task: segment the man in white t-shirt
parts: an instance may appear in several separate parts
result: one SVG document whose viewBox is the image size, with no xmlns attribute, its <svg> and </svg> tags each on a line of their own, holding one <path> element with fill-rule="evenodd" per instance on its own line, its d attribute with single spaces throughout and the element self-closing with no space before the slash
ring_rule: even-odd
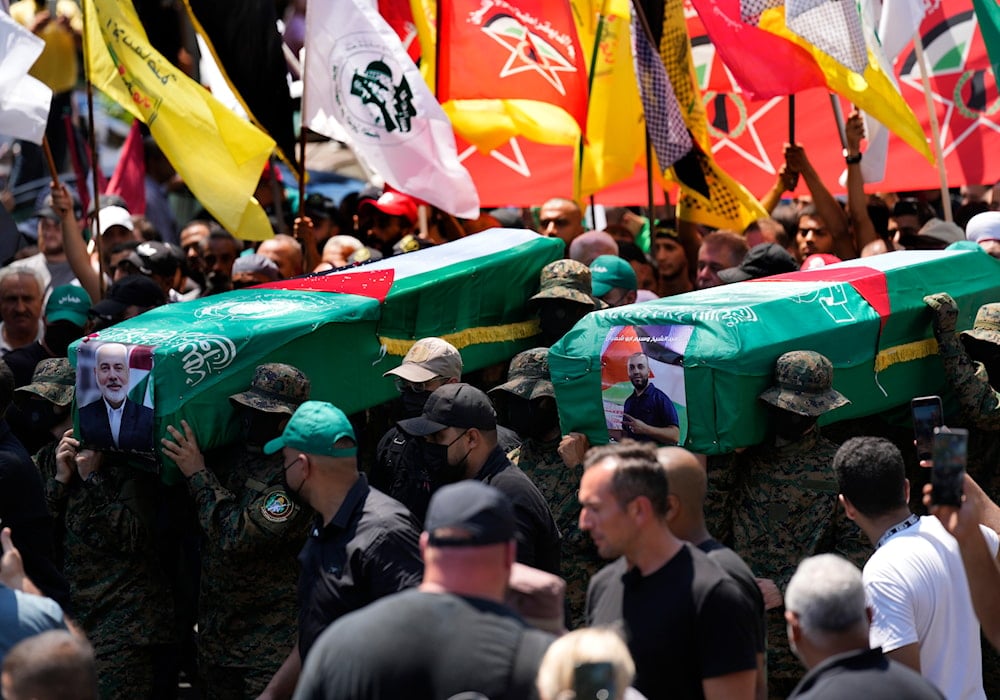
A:
<svg viewBox="0 0 1000 700">
<path fill-rule="evenodd" d="M 839 449 L 834 459 L 842 504 L 848 517 L 855 521 L 876 548 L 863 570 L 863 581 L 873 613 L 870 638 L 871 647 L 881 647 L 887 656 L 912 668 L 936 685 L 948 699 L 984 699 L 979 623 L 974 611 L 958 544 L 935 517 L 913 515 L 908 507 L 909 487 L 901 453 L 892 443 L 880 438 L 864 437 L 847 440 Z M 982 527 L 991 555 L 996 558 L 1000 539 L 995 531 Z"/>
</svg>

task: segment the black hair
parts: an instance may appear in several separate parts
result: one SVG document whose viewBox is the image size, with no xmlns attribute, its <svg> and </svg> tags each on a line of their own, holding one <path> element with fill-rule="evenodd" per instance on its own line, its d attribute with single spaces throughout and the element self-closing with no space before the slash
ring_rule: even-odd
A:
<svg viewBox="0 0 1000 700">
<path fill-rule="evenodd" d="M 587 454 L 584 464 L 585 470 L 606 459 L 615 461 L 615 469 L 611 482 L 611 492 L 624 510 L 628 503 L 641 496 L 648 498 L 655 513 L 660 517 L 665 517 L 669 509 L 668 501 L 669 489 L 667 474 L 658 462 L 655 445 L 627 440 L 620 443 L 615 443 L 593 448 Z"/>
<path fill-rule="evenodd" d="M 869 518 L 887 514 L 907 505 L 905 494 L 905 468 L 901 452 L 894 444 L 884 438 L 870 437 L 855 437 L 844 442 L 835 455 L 833 465 L 838 481 L 839 490 L 859 512 Z"/>
</svg>

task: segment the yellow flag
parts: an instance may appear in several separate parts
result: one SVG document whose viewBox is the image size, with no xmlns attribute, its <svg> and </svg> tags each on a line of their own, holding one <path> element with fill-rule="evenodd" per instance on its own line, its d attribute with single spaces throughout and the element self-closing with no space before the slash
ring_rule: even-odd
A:
<svg viewBox="0 0 1000 700">
<path fill-rule="evenodd" d="M 811 54 L 823 73 L 830 90 L 849 100 L 858 108 L 885 126 L 926 158 L 931 164 L 935 162 L 925 134 L 916 117 L 888 76 L 881 70 L 877 58 L 868 49 L 868 62 L 863 74 L 852 71 L 833 57 L 789 29 L 786 23 L 784 6 L 768 9 L 762 13 L 759 23 L 761 28 L 801 46 Z"/>
<path fill-rule="evenodd" d="M 597 191 L 631 176 L 643 157 L 645 144 L 643 108 L 637 85 L 630 41 L 630 16 L 631 0 L 570 0 L 591 79 L 585 143 L 576 153 L 574 199 L 581 201 Z"/>
<path fill-rule="evenodd" d="M 482 152 L 487 153 L 501 146 L 517 135 L 539 143 L 554 145 L 576 145 L 581 131 L 575 120 L 564 110 L 554 105 L 538 101 L 518 99 L 478 99 L 474 100 L 450 100 L 441 105 L 451 121 L 455 132 Z M 435 92 L 436 0 L 409 0 L 421 47 L 420 71 L 431 90 Z"/>
<path fill-rule="evenodd" d="M 712 156 L 705 109 L 697 83 L 684 14 L 684 0 L 665 0 L 662 37 L 660 43 L 660 54 L 686 123 L 698 148 L 693 151 L 706 186 L 699 191 L 690 185 L 690 178 L 677 177 L 676 166 L 669 171 L 671 179 L 678 183 L 681 189 L 677 215 L 681 219 L 712 227 L 733 229 L 741 231 L 752 222 L 769 215 L 754 196 L 719 167 Z"/>
<path fill-rule="evenodd" d="M 270 137 L 229 110 L 152 48 L 130 0 L 88 0 L 84 3 L 90 80 L 98 88 L 148 126 L 155 141 L 194 195 L 225 229 L 242 239 L 263 240 L 274 235 L 267 216 L 253 195 L 265 164 L 276 143 Z"/>
</svg>

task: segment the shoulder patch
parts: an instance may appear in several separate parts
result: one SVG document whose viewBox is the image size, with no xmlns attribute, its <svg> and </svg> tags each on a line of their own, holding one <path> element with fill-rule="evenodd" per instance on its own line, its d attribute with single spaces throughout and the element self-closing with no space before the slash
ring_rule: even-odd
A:
<svg viewBox="0 0 1000 700">
<path fill-rule="evenodd" d="M 282 490 L 276 490 L 267 494 L 261 503 L 260 507 L 261 515 L 268 521 L 277 523 L 284 522 L 290 518 L 295 510 L 295 505 L 286 493 Z"/>
</svg>

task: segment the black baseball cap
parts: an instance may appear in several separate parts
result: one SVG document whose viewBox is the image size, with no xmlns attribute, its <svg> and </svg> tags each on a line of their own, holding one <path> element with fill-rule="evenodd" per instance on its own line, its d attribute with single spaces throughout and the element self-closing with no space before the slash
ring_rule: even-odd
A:
<svg viewBox="0 0 1000 700">
<path fill-rule="evenodd" d="M 129 255 L 127 259 L 145 275 L 157 274 L 163 276 L 172 276 L 180 266 L 183 254 L 180 248 L 172 244 L 155 241 L 142 241 Z"/>
<path fill-rule="evenodd" d="M 762 243 L 751 248 L 738 267 L 720 270 L 718 274 L 721 280 L 726 283 L 731 283 L 766 277 L 779 274 L 797 271 L 799 267 L 794 258 L 780 245 L 773 243 Z"/>
<path fill-rule="evenodd" d="M 160 286 L 150 278 L 143 275 L 131 275 L 121 279 L 113 284 L 108 290 L 106 297 L 90 308 L 89 315 L 108 320 L 114 319 L 128 307 L 133 305 L 143 308 L 150 308 L 166 304 L 166 297 Z"/>
<path fill-rule="evenodd" d="M 475 387 L 465 383 L 449 383 L 438 388 L 428 398 L 421 416 L 400 421 L 398 425 L 405 433 L 415 436 L 426 436 L 450 427 L 492 431 L 496 429 L 496 412 L 487 395 Z"/>
<path fill-rule="evenodd" d="M 513 508 L 508 497 L 495 487 L 470 479 L 445 486 L 437 490 L 430 500 L 425 521 L 425 530 L 428 534 L 430 545 L 438 547 L 459 546 L 484 546 L 508 542 L 515 538 L 516 526 Z"/>
</svg>

